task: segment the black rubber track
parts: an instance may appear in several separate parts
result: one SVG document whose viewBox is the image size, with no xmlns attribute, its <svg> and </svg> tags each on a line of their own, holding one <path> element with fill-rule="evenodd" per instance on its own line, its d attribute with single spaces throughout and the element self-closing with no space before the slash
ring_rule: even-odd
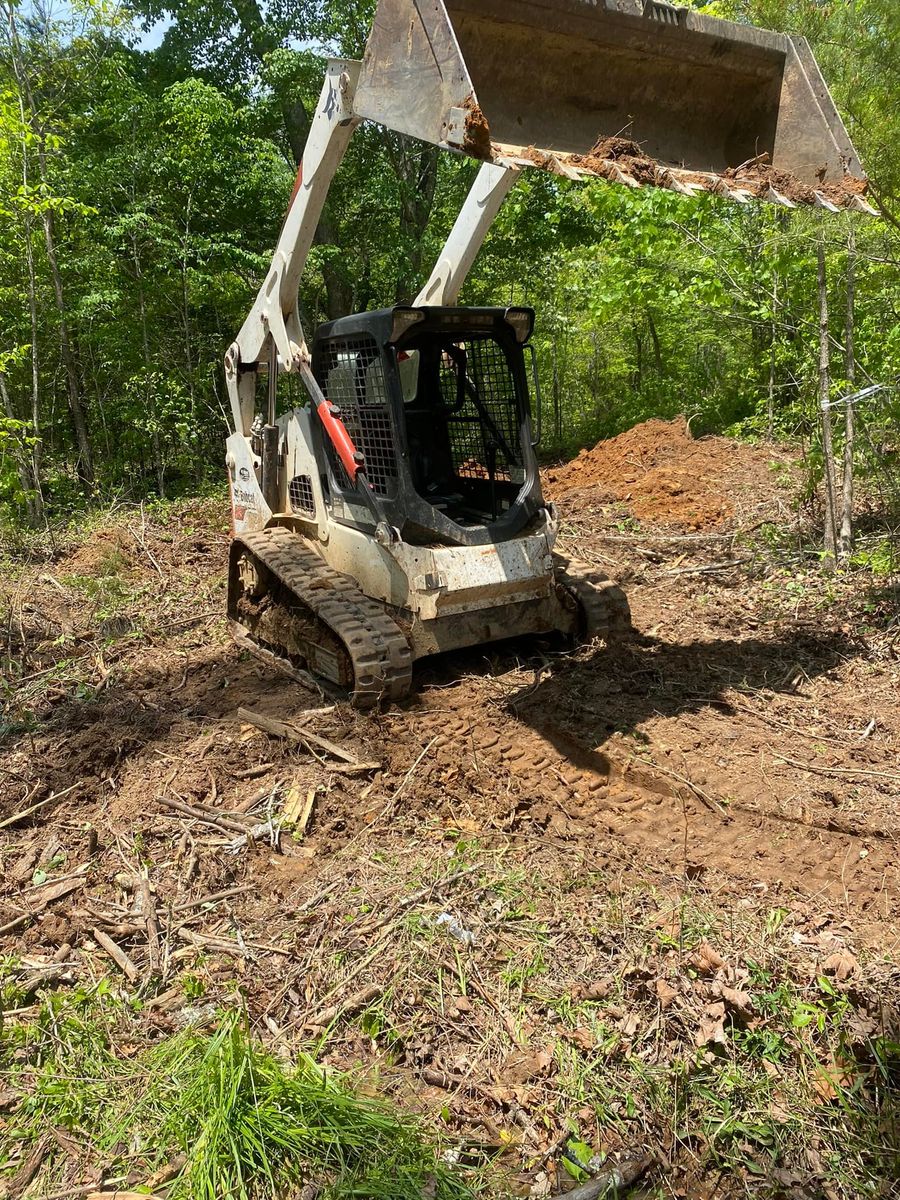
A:
<svg viewBox="0 0 900 1200">
<path fill-rule="evenodd" d="M 579 640 L 588 641 L 598 638 L 611 642 L 626 636 L 631 629 L 630 607 L 625 593 L 621 587 L 602 572 L 586 564 L 566 559 L 559 555 L 554 555 L 555 577 L 574 596 L 580 611 L 580 621 Z"/>
<path fill-rule="evenodd" d="M 398 701 L 408 695 L 412 681 L 412 653 L 405 634 L 378 602 L 365 596 L 352 578 L 333 569 L 297 534 L 283 527 L 275 526 L 260 532 L 245 534 L 234 539 L 231 554 L 232 576 L 242 554 L 247 553 L 268 569 L 294 597 L 328 627 L 342 644 L 352 665 L 354 685 L 350 700 L 359 708 L 371 708 L 383 701 Z M 285 665 L 290 669 L 292 662 L 285 656 Z"/>
</svg>

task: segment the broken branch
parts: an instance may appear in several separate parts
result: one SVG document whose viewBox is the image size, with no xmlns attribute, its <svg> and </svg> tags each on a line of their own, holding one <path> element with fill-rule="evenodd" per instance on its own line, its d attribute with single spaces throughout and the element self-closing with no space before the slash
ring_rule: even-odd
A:
<svg viewBox="0 0 900 1200">
<path fill-rule="evenodd" d="M 358 757 L 335 743 L 309 730 L 304 726 L 289 724 L 245 708 L 238 708 L 238 716 L 239 720 L 250 724 L 271 735 L 305 743 L 322 749 L 341 761 L 356 767 L 361 765 Z"/>
</svg>

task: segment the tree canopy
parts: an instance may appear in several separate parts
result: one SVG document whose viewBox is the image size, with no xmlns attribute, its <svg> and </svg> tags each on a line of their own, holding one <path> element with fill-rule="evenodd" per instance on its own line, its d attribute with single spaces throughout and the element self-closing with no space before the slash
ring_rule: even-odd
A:
<svg viewBox="0 0 900 1200">
<path fill-rule="evenodd" d="M 275 243 L 329 53 L 360 54 L 374 1 L 147 0 L 128 9 L 87 0 L 62 10 L 4 0 L 0 61 L 0 391 L 0 509 L 6 522 L 68 512 L 95 498 L 195 490 L 220 476 L 226 417 L 221 360 L 255 295 Z M 462 301 L 528 303 L 536 307 L 546 453 L 560 454 L 652 415 L 692 414 L 695 428 L 810 438 L 816 428 L 818 373 L 817 244 L 825 236 L 836 395 L 843 389 L 849 237 L 855 239 L 855 356 L 858 382 L 892 383 L 900 374 L 900 151 L 897 139 L 900 8 L 891 0 L 713 0 L 702 11 L 808 36 L 868 172 L 882 219 L 751 206 L 606 184 L 578 185 L 538 172 L 526 172 L 508 199 L 469 281 Z M 477 166 L 366 125 L 357 134 L 333 190 L 301 288 L 301 310 L 310 329 L 327 317 L 411 298 L 428 274 Z"/>
</svg>

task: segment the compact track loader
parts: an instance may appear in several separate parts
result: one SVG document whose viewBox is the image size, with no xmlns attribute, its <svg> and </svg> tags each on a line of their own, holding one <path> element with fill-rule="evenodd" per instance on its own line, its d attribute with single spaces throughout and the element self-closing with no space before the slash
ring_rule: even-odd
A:
<svg viewBox="0 0 900 1200">
<path fill-rule="evenodd" d="M 690 195 L 706 189 L 745 204 L 755 200 L 869 211 L 860 164 L 805 40 L 716 20 L 648 0 L 380 0 L 364 60 L 331 61 L 270 271 L 224 364 L 235 429 L 226 444 L 234 529 L 227 610 L 236 637 L 272 662 L 349 694 L 360 707 L 403 697 L 410 688 L 412 663 L 421 656 L 519 635 L 557 631 L 576 640 L 614 637 L 630 624 L 623 591 L 599 573 L 554 555 L 558 515 L 542 497 L 529 397 L 538 385 L 530 343 L 535 315 L 528 307 L 457 308 L 459 291 L 506 194 L 524 169 L 544 169 L 572 179 L 602 178 L 629 187 L 660 186 Z M 430 278 L 412 304 L 343 317 L 319 327 L 308 344 L 297 307 L 299 281 L 331 181 L 362 119 L 482 160 L 483 165 Z"/>
</svg>

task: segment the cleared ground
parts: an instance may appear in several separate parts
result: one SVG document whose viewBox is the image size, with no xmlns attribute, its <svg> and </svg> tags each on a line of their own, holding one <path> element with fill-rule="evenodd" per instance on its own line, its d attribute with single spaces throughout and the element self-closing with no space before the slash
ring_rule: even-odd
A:
<svg viewBox="0 0 900 1200">
<path fill-rule="evenodd" d="M 896 591 L 871 574 L 828 577 L 800 551 L 805 514 L 795 512 L 796 471 L 789 455 L 714 438 L 692 443 L 681 425 L 652 422 L 548 476 L 563 515 L 564 551 L 621 579 L 633 604 L 634 637 L 568 654 L 552 643 L 519 642 L 421 665 L 410 701 L 370 717 L 330 703 L 236 651 L 223 628 L 226 514 L 213 502 L 114 513 L 77 541 L 10 559 L 4 585 L 7 708 L 0 754 L 0 923 L 9 1027 L 34 1021 L 47 990 L 72 991 L 107 975 L 141 1007 L 127 1032 L 130 1046 L 153 1041 L 234 1002 L 236 981 L 256 1031 L 286 1058 L 302 1046 L 432 1121 L 463 1168 L 494 1162 L 508 1189 L 537 1196 L 559 1191 L 593 1155 L 655 1156 L 643 1185 L 654 1196 L 892 1196 L 898 1164 L 896 1000 L 900 880 L 900 631 Z M 46 1151 L 30 1195 L 102 1179 L 88 1141 Z M 15 1069 L 1 1098 L 9 1176 L 14 1181 L 28 1152 L 19 1116 L 35 1077 Z M 237 714 L 240 708 L 301 726 L 323 741 L 270 735 Z M 128 1183 L 145 1182 L 166 1147 L 148 1147 L 124 1168 Z"/>
</svg>

